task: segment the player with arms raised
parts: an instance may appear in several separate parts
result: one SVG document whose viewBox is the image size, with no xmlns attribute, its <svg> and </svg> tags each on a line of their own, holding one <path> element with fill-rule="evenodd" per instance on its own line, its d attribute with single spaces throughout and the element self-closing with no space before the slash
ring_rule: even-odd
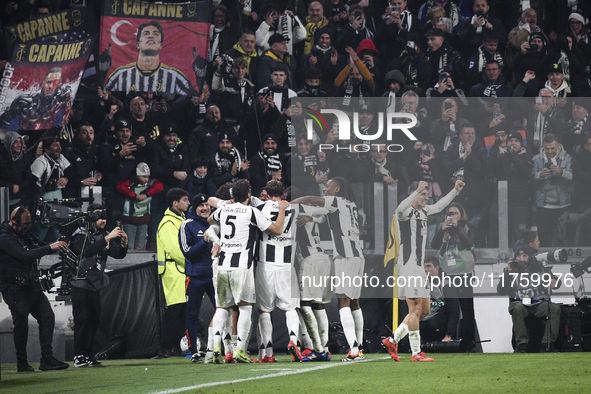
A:
<svg viewBox="0 0 591 394">
<path fill-rule="evenodd" d="M 395 361 L 400 361 L 397 352 L 397 343 L 408 334 L 412 353 L 411 361 L 435 361 L 420 350 L 419 321 L 429 313 L 430 293 L 429 285 L 423 265 L 425 253 L 427 234 L 428 216 L 441 212 L 448 206 L 464 187 L 464 182 L 457 180 L 454 187 L 448 194 L 433 205 L 427 205 L 429 197 L 428 183 L 423 181 L 412 183 L 408 189 L 410 195 L 400 203 L 396 211 L 396 217 L 399 222 L 400 230 L 400 247 L 397 265 L 400 278 L 404 277 L 406 285 L 399 288 L 399 298 L 406 299 L 409 311 L 402 322 L 394 332 L 392 337 L 386 338 L 381 342 Z"/>
</svg>

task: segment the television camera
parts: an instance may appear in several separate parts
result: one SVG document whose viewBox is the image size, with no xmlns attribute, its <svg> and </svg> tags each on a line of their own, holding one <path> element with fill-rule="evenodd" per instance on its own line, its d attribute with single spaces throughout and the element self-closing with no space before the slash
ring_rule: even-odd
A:
<svg viewBox="0 0 591 394">
<path fill-rule="evenodd" d="M 90 197 L 86 198 L 72 198 L 48 201 L 40 200 L 37 205 L 36 215 L 41 224 L 55 226 L 62 235 L 59 239 L 69 243 L 72 235 L 77 228 L 84 226 L 88 226 L 98 220 L 107 218 L 105 210 L 86 212 L 82 212 L 82 203 L 87 202 L 92 203 L 95 198 Z M 57 293 L 56 300 L 68 300 L 71 293 L 71 288 L 70 281 L 75 275 L 79 262 L 80 257 L 70 249 L 68 247 L 64 252 L 60 252 L 60 262 L 54 264 L 50 267 L 46 269 L 39 269 L 39 282 L 43 290 L 49 293 Z M 55 290 L 51 290 L 55 287 L 54 280 L 61 277 L 61 284 Z"/>
</svg>

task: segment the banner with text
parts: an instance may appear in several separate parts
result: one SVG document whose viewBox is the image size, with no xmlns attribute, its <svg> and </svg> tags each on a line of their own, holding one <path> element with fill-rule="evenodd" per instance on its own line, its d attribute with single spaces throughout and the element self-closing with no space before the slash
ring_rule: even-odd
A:
<svg viewBox="0 0 591 394">
<path fill-rule="evenodd" d="M 89 56 L 97 35 L 77 41 L 54 43 L 44 43 L 37 41 L 30 43 L 19 43 L 15 45 L 10 61 L 4 69 L 0 83 L 0 127 L 7 130 L 44 130 L 60 125 L 71 114 L 73 101 L 77 91 Z"/>
<path fill-rule="evenodd" d="M 94 10 L 88 7 L 81 7 L 83 8 L 70 9 L 57 13 L 9 26 L 4 31 L 10 49 L 16 43 L 25 43 L 39 40 L 45 43 L 57 43 L 74 41 L 86 38 L 98 33 Z"/>
</svg>

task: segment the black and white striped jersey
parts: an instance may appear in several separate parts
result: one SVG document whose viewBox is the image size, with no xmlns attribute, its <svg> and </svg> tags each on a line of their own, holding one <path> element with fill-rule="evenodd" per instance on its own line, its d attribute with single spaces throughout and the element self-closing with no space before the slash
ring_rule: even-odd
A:
<svg viewBox="0 0 591 394">
<path fill-rule="evenodd" d="M 293 262 L 292 254 L 294 239 L 295 229 L 293 229 L 294 219 L 294 212 L 291 205 L 285 212 L 283 231 L 280 235 L 276 235 L 268 233 L 263 233 L 259 242 L 259 253 L 258 260 L 267 263 L 284 265 Z M 280 210 L 277 202 L 269 200 L 256 207 L 263 213 L 265 217 L 270 217 L 273 222 L 277 219 Z"/>
<path fill-rule="evenodd" d="M 250 206 L 239 203 L 234 203 L 230 204 L 226 204 L 214 212 L 213 219 L 220 223 L 220 245 L 219 268 L 229 270 L 239 268 L 251 268 L 254 257 L 254 252 L 259 230 L 264 231 L 272 224 L 271 220 L 267 217 L 259 210 Z"/>
<path fill-rule="evenodd" d="M 428 205 L 419 210 L 412 206 L 412 203 L 419 194 L 415 191 L 399 204 L 396 211 L 396 216 L 399 222 L 399 227 L 400 247 L 398 260 L 398 264 L 406 265 L 408 263 L 415 264 L 419 266 L 423 266 L 427 236 L 428 216 L 441 212 L 449 205 L 458 193 L 455 188 L 433 205 Z"/>
<path fill-rule="evenodd" d="M 328 209 L 329 212 L 327 216 L 329 225 L 334 243 L 335 253 L 344 258 L 355 257 L 363 257 L 362 248 L 360 238 L 360 229 L 358 219 L 358 210 L 356 204 L 344 198 L 336 196 L 324 196 L 325 203 L 324 207 Z"/>
<path fill-rule="evenodd" d="M 303 227 L 297 227 L 296 240 L 297 245 L 296 252 L 296 257 L 299 262 L 310 256 L 318 254 L 324 254 L 324 251 L 320 245 L 320 239 L 318 225 L 326 221 L 326 216 L 329 212 L 326 208 L 300 204 L 294 204 L 293 207 L 295 214 L 294 220 L 297 220 L 298 216 L 302 215 L 312 217 L 312 221 L 308 222 Z"/>
<path fill-rule="evenodd" d="M 111 74 L 108 79 L 104 89 L 108 91 L 125 91 L 123 92 L 137 91 L 141 92 L 152 91 L 160 93 L 162 92 L 186 95 L 193 91 L 190 82 L 182 72 L 172 67 L 167 66 L 161 63 L 157 69 L 149 72 L 143 72 L 138 68 L 136 63 L 132 63 L 125 66 L 120 67 Z"/>
</svg>

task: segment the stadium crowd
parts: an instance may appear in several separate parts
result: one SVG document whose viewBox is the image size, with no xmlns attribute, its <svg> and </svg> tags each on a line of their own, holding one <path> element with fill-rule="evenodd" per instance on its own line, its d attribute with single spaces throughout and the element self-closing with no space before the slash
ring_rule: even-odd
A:
<svg viewBox="0 0 591 394">
<path fill-rule="evenodd" d="M 0 150 L 0 186 L 9 188 L 11 210 L 24 204 L 34 216 L 36 201 L 80 196 L 85 188 L 100 186 L 110 225 L 120 220 L 129 238 L 129 248 L 156 250 L 157 228 L 172 202 L 165 199 L 169 190 L 186 189 L 189 202 L 201 194 L 212 198 L 222 184 L 248 178 L 254 196 L 258 196 L 270 179 L 299 187 L 304 195 L 319 196 L 331 178 L 341 177 L 350 182 L 398 183 L 399 201 L 405 199 L 408 186 L 417 181 L 428 182 L 429 202 L 434 203 L 451 191 L 458 180 L 467 184 L 456 200 L 464 206 L 476 247 L 498 247 L 496 180 L 507 180 L 509 189 L 509 235 L 513 243 L 521 230 L 537 226 L 541 247 L 588 243 L 591 226 L 585 213 L 591 208 L 591 195 L 585 189 L 591 179 L 591 100 L 591 45 L 588 27 L 591 5 L 584 1 L 426 0 L 346 0 L 304 1 L 213 0 L 206 83 L 197 95 L 178 95 L 149 91 L 116 92 L 101 89 L 103 81 L 84 80 L 69 114 L 58 128 L 42 131 L 5 132 Z M 338 123 L 330 124 L 329 130 L 318 130 L 311 141 L 303 134 L 305 106 L 318 110 L 335 98 L 359 113 L 361 134 L 375 135 L 377 119 L 361 98 L 388 97 L 387 111 L 414 114 L 420 122 L 413 130 L 419 141 L 399 140 L 404 152 L 395 155 L 375 143 L 369 152 L 351 152 L 338 156 L 318 150 L 319 144 L 338 144 Z M 75 6 L 64 0 L 2 1 L 0 20 L 3 27 Z M 56 228 L 34 222 L 33 231 L 42 240 L 53 243 L 59 236 Z M 517 109 L 502 98 L 537 98 Z M 2 65 L 11 57 L 3 44 Z M 46 80 L 59 78 L 55 70 Z M 444 219 L 435 215 L 433 226 Z M 525 2 L 532 8 L 520 9 Z"/>
</svg>

